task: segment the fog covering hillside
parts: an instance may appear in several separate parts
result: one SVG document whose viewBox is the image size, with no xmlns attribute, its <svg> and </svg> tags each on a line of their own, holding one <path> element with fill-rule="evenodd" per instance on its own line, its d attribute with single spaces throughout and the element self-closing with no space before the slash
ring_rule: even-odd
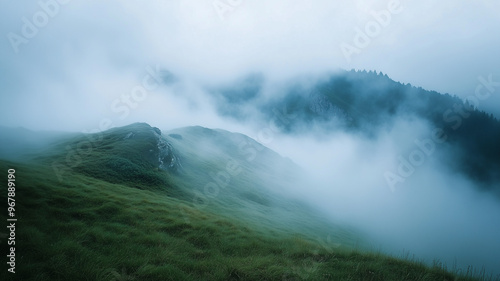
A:
<svg viewBox="0 0 500 281">
<path fill-rule="evenodd" d="M 372 197 L 364 199 L 359 187 L 348 193 L 339 190 L 338 180 L 296 164 L 245 135 L 195 126 L 163 131 L 144 123 L 138 123 L 111 129 L 102 133 L 84 135 L 71 133 L 52 135 L 46 139 L 47 144 L 34 155 L 31 144 L 21 143 L 19 149 L 27 152 L 11 162 L 2 161 L 3 165 L 15 167 L 18 171 L 33 174 L 34 187 L 21 192 L 20 198 L 30 203 L 20 205 L 29 211 L 37 206 L 39 219 L 24 213 L 29 224 L 20 227 L 22 232 L 45 233 L 44 227 L 70 219 L 82 222 L 81 228 L 90 221 L 98 220 L 104 225 L 113 221 L 120 222 L 125 227 L 134 221 L 130 214 L 122 213 L 121 204 L 129 204 L 126 198 L 116 201 L 114 193 L 124 188 L 133 188 L 134 198 L 143 193 L 165 202 L 176 215 L 181 227 L 197 224 L 199 215 L 212 216 L 249 227 L 257 239 L 303 239 L 305 248 L 311 259 L 321 258 L 310 265 L 283 271 L 282 276 L 315 276 L 328 269 L 328 258 L 319 255 L 347 255 L 352 250 L 361 251 L 363 260 L 354 271 L 348 267 L 344 271 L 336 272 L 341 276 L 357 272 L 361 263 L 371 267 L 370 258 L 384 264 L 384 256 L 370 257 L 368 253 L 375 251 L 413 259 L 439 258 L 449 268 L 465 277 L 480 274 L 479 269 L 466 268 L 473 262 L 463 257 L 464 249 L 471 256 L 476 255 L 483 267 L 497 252 L 493 246 L 491 256 L 482 248 L 459 248 L 454 251 L 455 264 L 452 269 L 441 251 L 448 245 L 455 248 L 461 239 L 460 235 L 442 232 L 442 226 L 433 226 L 435 231 L 441 231 L 442 236 L 416 238 L 390 225 L 385 219 L 378 217 L 384 210 L 371 209 L 372 214 L 357 211 L 362 204 L 366 210 L 372 208 L 365 199 L 373 200 L 377 204 L 383 203 L 389 212 L 397 207 L 399 212 L 406 212 L 405 207 L 395 205 L 395 201 Z M 83 194 L 67 197 L 66 188 L 74 189 L 78 185 L 76 192 L 92 192 L 87 188 L 96 187 L 109 194 L 90 205 L 78 207 L 87 196 Z M 474 218 L 474 232 L 487 229 L 479 219 L 484 209 L 496 206 L 483 199 L 483 206 L 461 211 L 469 219 Z M 177 239 L 189 238 L 192 232 L 194 245 L 207 249 L 219 249 L 211 241 L 219 238 L 202 238 L 191 230 L 183 230 Z M 433 240 L 442 244 L 438 246 L 439 252 L 432 251 L 425 253 L 403 252 L 412 246 L 404 238 L 413 238 L 412 243 L 422 246 Z M 85 238 L 70 230 L 61 235 L 61 251 L 69 241 L 92 239 L 92 246 L 103 242 L 97 238 Z M 43 263 L 39 256 L 30 254 L 20 260 L 31 265 L 23 276 L 27 277 Z M 412 280 L 435 274 L 412 261 Z M 3 128 L 2 132 L 10 137 L 13 144 L 26 135 L 26 130 Z M 416 217 L 405 225 L 410 230 L 424 226 L 431 227 L 429 219 L 423 212 L 424 223 Z M 106 278 L 117 272 L 100 266 L 97 271 L 87 268 L 89 274 L 98 274 L 97 279 Z M 320 199 L 310 195 L 312 191 L 327 194 L 323 180 L 331 179 L 331 196 Z M 102 263 L 107 265 L 115 256 L 83 249 L 88 244 L 80 244 L 84 247 L 80 250 L 99 255 Z M 442 194 L 448 194 L 453 201 L 459 198 L 456 187 L 450 188 L 439 187 Z M 135 270 L 134 276 L 157 276 L 152 272 L 142 267 L 129 267 Z M 49 265 L 41 276 L 53 278 L 60 276 Z M 65 276 L 74 276 L 71 257 L 65 267 Z M 434 213 L 430 210 L 436 222 L 453 213 Z M 376 270 L 382 278 L 390 278 L 384 265 Z M 38 225 L 40 219 L 47 220 L 46 213 L 60 218 L 46 221 L 46 226 Z M 239 268 L 237 274 L 251 279 L 258 278 Z M 133 208 L 138 211 L 147 208 L 150 198 Z M 158 227 L 167 227 L 166 233 L 172 233 L 171 222 L 160 223 Z M 463 232 L 471 225 L 462 225 L 464 221 L 452 227 Z M 32 238 L 23 234 L 21 241 L 31 246 Z M 49 254 L 49 250 L 32 244 L 39 249 L 39 255 Z M 406 198 L 398 196 L 397 200 L 422 200 L 417 197 Z M 79 147 L 80 151 L 70 157 L 71 149 Z M 429 198 L 427 206 L 432 207 L 432 202 L 441 198 Z M 395 220 L 399 227 L 403 226 L 398 217 L 388 217 Z M 164 207 L 157 206 L 153 211 L 165 212 Z M 45 136 L 45 133 L 29 132 L 33 136 Z M 351 261 L 352 257 L 342 256 L 341 260 Z M 394 239 L 399 235 L 406 235 L 399 241 Z M 42 235 L 36 243 L 45 243 Z M 71 204 L 73 211 L 63 211 Z M 39 192 L 50 192 L 54 195 L 43 195 Z M 386 238 L 387 231 L 395 232 Z M 260 242 L 253 247 L 265 246 Z M 62 184 L 62 189 L 52 189 Z M 199 231 L 208 231 L 204 226 Z M 237 248 L 227 248 L 231 252 Z M 213 274 L 230 274 L 223 272 Z"/>
<path fill-rule="evenodd" d="M 321 76 L 301 76 L 285 81 L 268 81 L 261 75 L 251 75 L 219 88 L 208 87 L 207 94 L 214 100 L 213 105 L 221 115 L 256 128 L 254 132 L 256 139 L 289 156 L 303 166 L 311 176 L 308 180 L 315 183 L 310 189 L 297 191 L 300 196 L 321 207 L 328 213 L 359 225 L 378 237 L 374 244 L 394 252 L 400 252 L 404 249 L 430 260 L 439 256 L 450 264 L 458 261 L 458 256 L 475 256 L 468 263 L 480 262 L 497 269 L 499 243 L 494 237 L 500 233 L 500 226 L 494 217 L 499 215 L 498 201 L 500 186 L 499 176 L 500 122 L 489 113 L 479 110 L 472 104 L 473 98 L 468 100 L 393 81 L 386 75 L 372 71 L 342 71 Z M 225 98 L 228 93 L 238 93 L 245 101 Z M 475 98 L 481 103 L 489 102 L 487 98 Z"/>
<path fill-rule="evenodd" d="M 14 161 L 0 160 L 0 165 L 14 169 L 19 177 L 17 199 L 23 224 L 19 225 L 17 242 L 36 250 L 26 251 L 18 258 L 18 276 L 24 279 L 58 280 L 62 279 L 83 280 L 89 275 L 94 281 L 121 278 L 196 280 L 203 278 L 221 280 L 233 277 L 244 280 L 293 278 L 297 276 L 329 276 L 350 274 L 351 263 L 369 267 L 372 262 L 393 262 L 393 258 L 350 252 L 363 247 L 364 235 L 348 225 L 339 225 L 312 206 L 286 194 L 283 178 L 295 179 L 287 173 L 300 173 L 300 167 L 244 135 L 199 127 L 187 127 L 164 132 L 145 123 L 136 123 L 131 125 L 93 134 L 77 134 L 71 133 L 52 135 L 48 144 L 36 154 L 23 155 Z M 429 269 L 418 263 L 408 262 L 415 276 L 433 275 L 453 276 L 440 268 Z M 26 130 L 2 128 L 2 133 L 10 135 L 12 144 L 26 135 Z M 340 272 L 318 267 L 341 254 Z M 124 261 L 122 256 L 137 252 L 138 258 Z M 31 152 L 31 144 L 21 143 L 18 149 Z M 50 229 L 57 229 L 57 235 L 50 235 Z M 45 133 L 29 132 L 34 137 Z M 75 155 L 72 148 L 80 149 Z M 46 256 L 52 256 L 47 264 Z M 395 265 L 406 263 L 397 261 Z M 166 259 L 170 265 L 165 267 Z"/>
<path fill-rule="evenodd" d="M 388 1 L 290 0 L 256 1 L 231 0 L 109 1 L 67 1 L 61 0 L 15 1 L 0 0 L 0 164 L 7 187 L 0 194 L 4 232 L 0 230 L 0 252 L 4 257 L 0 280 L 419 280 L 500 280 L 500 71 L 499 2 L 494 0 Z"/>
</svg>

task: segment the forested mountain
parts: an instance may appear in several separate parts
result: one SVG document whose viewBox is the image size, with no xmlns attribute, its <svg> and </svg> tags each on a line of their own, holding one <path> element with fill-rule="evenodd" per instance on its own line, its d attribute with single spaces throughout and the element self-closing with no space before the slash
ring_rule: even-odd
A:
<svg viewBox="0 0 500 281">
<path fill-rule="evenodd" d="M 373 71 L 358 71 L 352 70 L 339 72 L 317 79 L 300 78 L 275 88 L 267 86 L 264 78 L 258 74 L 251 75 L 241 80 L 218 89 L 210 87 L 210 91 L 217 100 L 219 112 L 223 115 L 241 120 L 258 119 L 263 122 L 274 121 L 273 125 L 283 133 L 294 134 L 305 134 L 313 127 L 332 132 L 340 130 L 362 134 L 369 138 L 376 138 L 382 129 L 389 128 L 398 120 L 405 118 L 423 120 L 432 128 L 429 137 L 437 130 L 445 145 L 454 150 L 455 157 L 443 160 L 452 169 L 466 174 L 471 178 L 481 183 L 481 187 L 487 189 L 500 189 L 500 122 L 491 114 L 477 109 L 477 102 L 488 102 L 483 96 L 468 101 L 449 94 L 444 94 L 391 80 L 387 75 Z M 249 110 L 248 103 L 258 110 Z"/>
</svg>

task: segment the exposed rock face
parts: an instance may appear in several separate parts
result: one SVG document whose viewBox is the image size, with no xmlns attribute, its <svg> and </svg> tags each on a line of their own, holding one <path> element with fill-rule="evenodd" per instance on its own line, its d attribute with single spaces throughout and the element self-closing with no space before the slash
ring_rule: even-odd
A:
<svg viewBox="0 0 500 281">
<path fill-rule="evenodd" d="M 156 167 L 161 170 L 174 172 L 178 171 L 182 168 L 179 157 L 177 156 L 173 147 L 166 139 L 162 137 L 162 133 L 160 129 L 155 127 L 151 127 L 145 123 L 138 123 L 125 132 L 122 138 L 123 141 L 132 142 L 139 142 L 137 147 L 140 147 L 140 143 L 146 142 L 155 144 L 155 148 L 150 149 L 147 151 L 142 151 L 142 156 L 147 161 Z"/>
<path fill-rule="evenodd" d="M 175 155 L 174 150 L 171 144 L 164 139 L 161 135 L 161 130 L 157 128 L 153 128 L 154 133 L 157 138 L 157 144 L 158 152 L 157 150 L 158 167 L 160 170 L 169 171 L 177 171 L 182 167 L 178 157 Z"/>
<path fill-rule="evenodd" d="M 134 136 L 134 133 L 133 132 L 129 132 L 123 139 L 124 140 L 128 139 Z"/>
<path fill-rule="evenodd" d="M 161 135 L 161 130 L 160 129 L 156 127 L 152 127 L 155 133 L 159 135 Z"/>
</svg>

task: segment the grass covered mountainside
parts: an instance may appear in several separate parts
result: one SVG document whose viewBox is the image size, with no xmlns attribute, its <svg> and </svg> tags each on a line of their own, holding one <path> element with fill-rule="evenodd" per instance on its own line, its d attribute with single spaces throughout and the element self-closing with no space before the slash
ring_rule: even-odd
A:
<svg viewBox="0 0 500 281">
<path fill-rule="evenodd" d="M 294 180 L 293 174 L 299 173 L 299 167 L 244 135 L 197 127 L 190 127 L 164 132 L 143 123 L 113 129 L 94 135 L 56 135 L 45 147 L 25 150 L 33 154 L 29 157 L 0 160 L 0 167 L 6 179 L 8 169 L 16 169 L 16 276 L 2 270 L 0 280 L 483 280 L 464 271 L 461 277 L 438 266 L 430 267 L 415 261 L 404 260 L 363 251 L 363 236 L 347 226 L 336 225 L 324 218 L 312 208 L 286 196 L 283 185 Z M 5 191 L 0 194 L 0 200 L 7 202 Z M 6 242 L 2 241 L 2 253 L 7 253 Z M 1 212 L 1 220 L 6 221 L 6 212 Z M 4 134 L 13 132 L 3 128 Z"/>
</svg>

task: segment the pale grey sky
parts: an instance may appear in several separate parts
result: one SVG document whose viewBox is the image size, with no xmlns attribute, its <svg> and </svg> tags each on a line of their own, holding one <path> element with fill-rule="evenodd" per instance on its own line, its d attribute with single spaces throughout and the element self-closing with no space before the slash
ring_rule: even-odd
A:
<svg viewBox="0 0 500 281">
<path fill-rule="evenodd" d="M 0 55 L 0 83 L 2 90 L 0 97 L 1 125 L 24 126 L 29 128 L 62 129 L 95 127 L 100 120 L 117 115 L 111 108 L 114 100 L 133 89 L 147 73 L 146 67 L 158 64 L 180 76 L 203 81 L 224 81 L 259 70 L 272 77 L 281 78 L 297 74 L 320 73 L 339 68 L 348 69 L 355 68 L 381 71 L 398 81 L 445 93 L 456 94 L 463 97 L 473 94 L 480 76 L 487 77 L 492 73 L 494 81 L 500 81 L 500 16 L 500 2 L 492 0 L 467 1 L 461 0 L 429 1 L 389 0 L 385 1 L 277 0 L 272 1 L 212 0 L 138 1 L 106 1 L 60 0 L 22 1 L 0 0 Z M 154 111 L 175 110 L 171 103 L 160 96 L 162 89 L 155 89 L 140 106 L 117 124 L 151 119 Z M 500 116 L 500 90 L 480 106 Z M 370 33 L 369 43 L 356 44 L 359 30 Z M 340 46 L 357 48 L 347 60 Z"/>
</svg>

